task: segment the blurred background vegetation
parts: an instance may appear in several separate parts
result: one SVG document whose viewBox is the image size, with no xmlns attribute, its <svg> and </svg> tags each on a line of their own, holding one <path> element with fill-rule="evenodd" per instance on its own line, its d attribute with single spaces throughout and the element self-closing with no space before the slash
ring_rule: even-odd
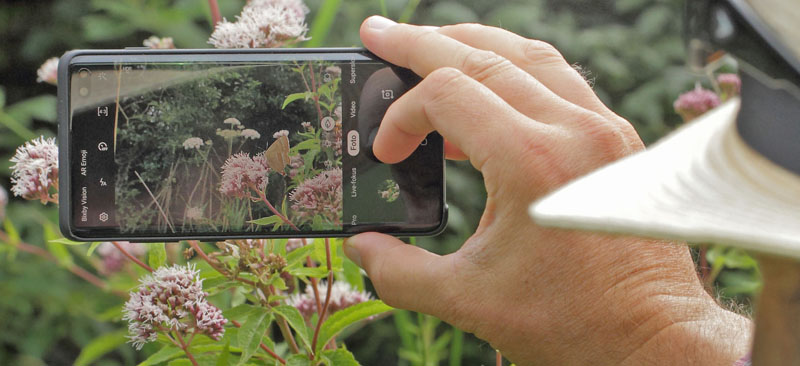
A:
<svg viewBox="0 0 800 366">
<path fill-rule="evenodd" d="M 363 19 L 372 14 L 384 14 L 396 20 L 436 25 L 473 21 L 502 27 L 528 37 L 546 40 L 560 49 L 570 63 L 580 65 L 594 84 L 595 90 L 611 109 L 631 121 L 646 143 L 652 142 L 682 122 L 672 109 L 672 103 L 681 92 L 691 89 L 698 78 L 684 67 L 685 55 L 681 33 L 682 0 L 547 0 L 449 1 L 427 0 L 307 0 L 312 40 L 299 46 L 359 46 L 358 29 Z M 19 0 L 0 2 L 0 185 L 10 189 L 9 160 L 15 148 L 36 135 L 55 136 L 55 86 L 36 82 L 36 69 L 48 58 L 76 48 L 117 48 L 142 45 L 142 40 L 152 35 L 173 37 L 178 48 L 205 48 L 211 29 L 207 0 L 65 0 L 29 1 Z M 129 345 L 120 345 L 125 325 L 119 321 L 119 298 L 102 292 L 50 262 L 5 248 L 0 255 L 0 365 L 70 365 L 93 338 L 106 333 L 118 343 L 107 343 L 114 350 L 91 364 L 104 365 L 135 365 L 154 349 L 136 353 Z M 348 346 L 363 365 L 494 365 L 494 351 L 488 344 L 432 318 L 400 310 L 393 316 L 373 323 L 348 338 Z M 454 252 L 473 231 L 483 210 L 485 195 L 480 175 L 465 162 L 448 164 L 447 195 L 450 199 L 450 222 L 444 234 L 433 238 L 419 238 L 416 243 L 438 253 Z M 741 252 L 713 247 L 707 255 L 718 294 L 746 305 L 759 284 L 756 263 Z M 12 198 L 6 215 L 27 243 L 42 243 L 56 231 L 57 209 Z M 244 0 L 219 0 L 222 15 L 231 20 L 241 10 Z M 89 260 L 82 251 L 71 256 L 79 266 Z"/>
</svg>

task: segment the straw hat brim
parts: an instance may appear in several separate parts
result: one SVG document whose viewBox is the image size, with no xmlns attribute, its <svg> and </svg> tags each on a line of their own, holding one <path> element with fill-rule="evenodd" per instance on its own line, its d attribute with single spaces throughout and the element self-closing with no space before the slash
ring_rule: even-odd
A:
<svg viewBox="0 0 800 366">
<path fill-rule="evenodd" d="M 617 161 L 569 184 L 530 206 L 530 214 L 540 225 L 629 234 L 650 237 L 685 240 L 694 243 L 717 243 L 776 255 L 800 258 L 800 177 L 774 164 L 750 148 L 737 133 L 735 121 L 739 106 L 737 98 L 709 112 L 660 141 L 646 151 Z"/>
</svg>

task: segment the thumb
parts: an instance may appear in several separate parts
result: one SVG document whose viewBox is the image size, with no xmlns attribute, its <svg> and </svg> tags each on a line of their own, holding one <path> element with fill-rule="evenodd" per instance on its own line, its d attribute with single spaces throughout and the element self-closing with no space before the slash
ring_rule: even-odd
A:
<svg viewBox="0 0 800 366">
<path fill-rule="evenodd" d="M 421 248 L 407 244 L 394 237 L 377 233 L 363 233 L 347 239 L 344 243 L 344 251 L 347 256 L 366 271 L 381 299 L 390 306 L 431 314 L 439 314 L 442 306 L 448 306 L 448 297 L 445 292 L 449 288 L 446 284 L 450 277 L 447 273 L 447 258 L 427 251 Z"/>
</svg>

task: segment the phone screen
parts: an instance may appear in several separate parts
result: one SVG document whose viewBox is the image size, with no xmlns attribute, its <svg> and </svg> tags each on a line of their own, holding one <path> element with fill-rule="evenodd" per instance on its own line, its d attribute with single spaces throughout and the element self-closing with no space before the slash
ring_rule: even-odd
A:
<svg viewBox="0 0 800 366">
<path fill-rule="evenodd" d="M 443 219 L 443 143 L 440 135 L 430 134 L 407 161 L 392 165 L 382 164 L 371 154 L 371 143 L 387 107 L 420 80 L 410 71 L 392 66 L 364 52 L 343 53 L 262 53 L 77 55 L 69 63 L 69 212 L 73 235 L 84 238 L 136 238 L 286 235 L 333 235 L 372 230 L 399 233 L 421 233 L 441 227 Z"/>
</svg>

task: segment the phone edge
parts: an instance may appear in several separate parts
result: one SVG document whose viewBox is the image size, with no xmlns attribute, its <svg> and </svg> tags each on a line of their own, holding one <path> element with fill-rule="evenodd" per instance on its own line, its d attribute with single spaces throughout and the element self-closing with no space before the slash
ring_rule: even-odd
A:
<svg viewBox="0 0 800 366">
<path fill-rule="evenodd" d="M 377 59 L 383 60 L 364 47 L 264 49 L 151 49 L 143 47 L 131 47 L 124 49 L 102 49 L 96 50 L 84 49 L 67 51 L 60 57 L 58 66 L 57 107 L 59 166 L 59 228 L 63 236 L 70 240 L 88 242 L 123 240 L 142 242 L 155 242 L 191 240 L 247 239 L 252 238 L 289 238 L 304 237 L 313 238 L 336 237 L 348 237 L 358 234 L 352 232 L 312 234 L 228 235 L 211 236 L 159 237 L 91 237 L 80 237 L 73 232 L 70 218 L 71 206 L 71 187 L 69 162 L 71 149 L 69 117 L 69 66 L 72 59 L 78 56 L 87 55 L 142 54 L 190 54 L 259 53 L 353 53 L 365 53 Z M 425 231 L 421 231 L 385 234 L 397 237 L 428 236 L 435 236 L 443 232 L 449 219 L 449 209 L 446 199 L 446 164 L 443 160 L 442 171 L 442 211 L 439 225 Z M 444 161 L 444 151 L 441 157 Z"/>
</svg>

